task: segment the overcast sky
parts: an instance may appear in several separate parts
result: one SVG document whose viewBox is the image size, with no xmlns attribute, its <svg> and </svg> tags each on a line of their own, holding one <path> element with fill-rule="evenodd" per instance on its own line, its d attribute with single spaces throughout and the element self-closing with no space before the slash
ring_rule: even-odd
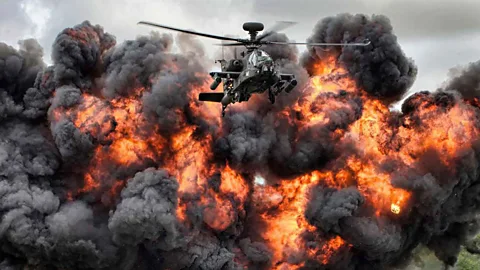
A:
<svg viewBox="0 0 480 270">
<path fill-rule="evenodd" d="M 21 38 L 35 37 L 45 49 L 45 61 L 50 63 L 51 44 L 58 33 L 65 28 L 73 26 L 85 20 L 102 25 L 106 31 L 116 36 L 118 42 L 135 37 L 140 34 L 145 34 L 154 29 L 136 24 L 141 19 L 179 27 L 218 34 L 245 36 L 241 25 L 246 21 L 261 21 L 267 26 L 279 20 L 289 20 L 298 22 L 298 24 L 284 31 L 290 39 L 297 41 L 305 41 L 310 34 L 316 22 L 324 17 L 344 13 L 382 14 L 389 17 L 400 44 L 407 56 L 413 58 L 419 69 L 417 80 L 411 90 L 434 90 L 446 79 L 450 68 L 463 65 L 480 59 L 480 0 L 340 0 L 175 0 L 0 0 L 0 41 L 16 46 L 16 42 Z M 208 53 L 212 55 L 217 48 L 210 45 L 219 41 L 201 38 Z M 302 52 L 305 47 L 298 47 Z"/>
</svg>

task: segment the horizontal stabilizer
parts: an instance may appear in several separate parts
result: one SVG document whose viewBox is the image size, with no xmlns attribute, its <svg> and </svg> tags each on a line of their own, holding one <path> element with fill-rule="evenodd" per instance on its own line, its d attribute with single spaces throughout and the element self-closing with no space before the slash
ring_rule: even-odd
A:
<svg viewBox="0 0 480 270">
<path fill-rule="evenodd" d="M 224 93 L 200 93 L 199 96 L 199 100 L 202 101 L 217 102 L 221 102 L 224 96 Z"/>
</svg>

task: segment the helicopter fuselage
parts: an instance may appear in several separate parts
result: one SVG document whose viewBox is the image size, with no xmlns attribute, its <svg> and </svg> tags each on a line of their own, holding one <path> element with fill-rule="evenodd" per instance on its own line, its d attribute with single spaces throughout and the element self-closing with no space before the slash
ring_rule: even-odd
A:
<svg viewBox="0 0 480 270">
<path fill-rule="evenodd" d="M 226 79 L 224 82 L 224 92 L 239 97 L 232 100 L 235 102 L 247 101 L 253 93 L 263 93 L 271 87 L 275 83 L 280 80 L 280 78 L 277 73 L 275 66 L 272 60 L 262 51 L 257 50 L 252 52 L 243 59 L 241 61 L 242 69 L 237 79 Z M 259 57 L 257 56 L 264 57 L 262 61 L 258 61 Z M 227 69 L 221 71 L 229 72 L 229 70 Z"/>
<path fill-rule="evenodd" d="M 365 43 L 315 43 L 279 42 L 266 40 L 266 38 L 279 31 L 296 23 L 284 21 L 278 23 L 268 30 L 264 30 L 264 25 L 259 22 L 247 22 L 243 24 L 243 29 L 249 33 L 250 39 L 228 37 L 182 29 L 150 22 L 140 21 L 139 24 L 143 24 L 184 33 L 209 38 L 225 41 L 232 41 L 235 43 L 224 43 L 218 45 L 227 46 L 245 46 L 247 49 L 247 56 L 243 55 L 243 59 L 219 60 L 222 65 L 222 71 L 218 72 L 211 72 L 210 74 L 214 80 L 211 85 L 211 90 L 215 90 L 222 81 L 224 85 L 224 93 L 200 93 L 199 97 L 199 101 L 222 102 L 222 116 L 227 105 L 231 103 L 247 101 L 253 93 L 262 93 L 268 90 L 269 99 L 273 105 L 275 101 L 275 96 L 284 91 L 288 93 L 298 84 L 293 74 L 280 74 L 274 65 L 272 58 L 268 56 L 265 52 L 258 48 L 263 45 L 275 46 L 294 45 L 325 46 L 369 46 L 371 42 L 367 39 Z M 257 35 L 259 31 L 265 31 L 261 35 Z"/>
<path fill-rule="evenodd" d="M 295 87 L 296 81 L 293 74 L 280 74 L 275 66 L 275 63 L 269 55 L 263 51 L 258 49 L 254 49 L 248 51 L 242 59 L 218 60 L 221 64 L 222 72 L 211 72 L 210 74 L 214 80 L 211 86 L 211 90 L 215 90 L 222 81 L 223 83 L 223 94 L 217 93 L 202 93 L 199 100 L 217 102 L 222 102 L 222 111 L 230 104 L 241 102 L 248 101 L 253 94 L 261 94 L 268 90 L 269 94 L 269 98 L 272 104 L 275 102 L 275 96 L 284 90 L 288 93 Z"/>
</svg>

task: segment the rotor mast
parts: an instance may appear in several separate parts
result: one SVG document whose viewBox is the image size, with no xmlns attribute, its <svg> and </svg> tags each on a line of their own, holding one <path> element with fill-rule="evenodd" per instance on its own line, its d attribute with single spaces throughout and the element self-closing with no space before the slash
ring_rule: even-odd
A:
<svg viewBox="0 0 480 270">
<path fill-rule="evenodd" d="M 248 52 L 250 52 L 256 48 L 259 47 L 257 43 L 257 33 L 264 30 L 264 26 L 262 23 L 256 22 L 245 22 L 243 25 L 243 30 L 247 32 L 250 36 L 250 40 L 244 42 L 244 46 L 246 47 Z"/>
<path fill-rule="evenodd" d="M 258 32 L 254 31 L 256 32 L 252 31 L 251 31 L 249 32 L 250 38 L 250 39 L 253 43 L 254 42 L 257 36 L 257 35 Z"/>
</svg>

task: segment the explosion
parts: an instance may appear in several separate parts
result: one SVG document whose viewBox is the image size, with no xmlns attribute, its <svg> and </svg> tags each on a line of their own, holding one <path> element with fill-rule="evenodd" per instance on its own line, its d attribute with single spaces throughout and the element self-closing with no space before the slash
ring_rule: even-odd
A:
<svg viewBox="0 0 480 270">
<path fill-rule="evenodd" d="M 22 41 L 19 51 L 0 43 L 0 185 L 2 269 L 384 269 L 404 263 L 418 244 L 429 246 L 444 263 L 453 265 L 467 234 L 476 229 L 478 208 L 478 186 L 480 110 L 476 88 L 468 83 L 478 81 L 475 64 L 436 92 L 417 92 L 404 102 L 400 112 L 389 110 L 391 103 L 400 100 L 414 82 L 417 70 L 413 62 L 404 55 L 386 17 L 342 14 L 319 21 L 309 42 L 357 42 L 368 38 L 372 43 L 365 47 L 333 47 L 325 51 L 311 48 L 299 58 L 293 47 L 266 46 L 265 50 L 274 57 L 282 71 L 294 73 L 300 83 L 292 93 L 279 95 L 275 105 L 270 105 L 266 96 L 255 96 L 248 102 L 231 106 L 223 119 L 219 105 L 198 102 L 198 93 L 209 90 L 208 67 L 198 42 L 184 36 L 177 38 L 181 53 L 171 52 L 174 40 L 170 35 L 154 33 L 117 45 L 113 36 L 87 21 L 61 32 L 53 43 L 53 66 L 45 67 L 42 61 L 43 51 L 34 40 Z M 279 41 L 289 40 L 284 35 L 274 34 L 267 39 Z M 260 175 L 265 182 L 255 181 Z"/>
</svg>

